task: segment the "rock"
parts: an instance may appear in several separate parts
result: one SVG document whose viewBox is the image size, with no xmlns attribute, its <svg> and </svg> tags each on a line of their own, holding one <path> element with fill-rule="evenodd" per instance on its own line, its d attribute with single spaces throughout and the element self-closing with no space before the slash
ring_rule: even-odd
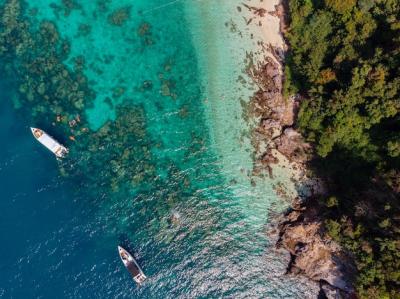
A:
<svg viewBox="0 0 400 299">
<path fill-rule="evenodd" d="M 302 138 L 301 134 L 296 131 L 292 128 L 287 128 L 286 130 L 285 128 L 284 134 L 286 137 L 287 138 L 291 140 L 296 140 L 296 141 Z"/>
<path fill-rule="evenodd" d="M 257 130 L 271 141 L 267 148 L 275 148 L 282 154 L 287 157 L 290 162 L 296 162 L 304 164 L 308 160 L 311 147 L 304 140 L 301 135 L 292 128 L 296 120 L 299 109 L 299 97 L 284 98 L 282 94 L 282 72 L 280 64 L 270 57 L 268 57 L 264 64 L 252 70 L 252 75 L 261 88 L 253 97 L 250 108 L 254 115 L 261 118 L 260 124 Z M 262 158 L 261 162 L 264 164 L 267 151 L 258 156 Z"/>
<path fill-rule="evenodd" d="M 277 65 L 270 61 L 270 63 L 267 63 L 264 68 L 263 73 L 264 71 L 265 76 L 267 76 L 271 78 L 274 78 L 281 79 L 279 69 L 277 66 Z M 280 79 L 279 81 L 281 81 Z"/>
<path fill-rule="evenodd" d="M 277 243 L 277 247 L 287 249 L 293 257 L 288 269 L 289 273 L 301 273 L 311 279 L 318 282 L 322 282 L 326 291 L 323 290 L 328 298 L 350 298 L 354 291 L 352 284 L 352 279 L 356 270 L 352 260 L 341 247 L 324 233 L 323 225 L 318 215 L 319 208 L 313 202 L 314 206 L 309 204 L 307 208 L 303 210 L 292 210 L 287 213 L 279 226 L 280 233 L 280 237 Z"/>
<path fill-rule="evenodd" d="M 342 299 L 345 298 L 341 295 L 340 290 L 336 289 L 328 284 L 321 283 L 321 290 L 327 299 Z"/>
<path fill-rule="evenodd" d="M 311 151 L 311 146 L 307 143 L 304 140 L 300 133 L 299 133 L 292 128 L 288 128 L 284 130 L 283 134 L 278 138 L 274 141 L 277 147 L 277 150 L 285 156 L 292 162 L 296 162 L 305 163 L 308 159 L 308 157 Z"/>
<path fill-rule="evenodd" d="M 306 200 L 303 198 L 298 196 L 294 198 L 292 204 L 292 209 L 294 209 L 296 211 L 304 211 L 305 209 Z"/>
<path fill-rule="evenodd" d="M 264 131 L 267 135 L 269 137 L 272 139 L 273 139 L 280 136 L 282 132 L 282 127 L 281 123 L 277 120 L 273 119 L 263 119 L 261 125 Z"/>
<path fill-rule="evenodd" d="M 278 158 L 274 156 L 268 151 L 269 152 L 267 152 L 263 155 L 261 159 L 262 163 L 266 165 L 275 164 L 279 163 L 279 162 Z"/>
</svg>

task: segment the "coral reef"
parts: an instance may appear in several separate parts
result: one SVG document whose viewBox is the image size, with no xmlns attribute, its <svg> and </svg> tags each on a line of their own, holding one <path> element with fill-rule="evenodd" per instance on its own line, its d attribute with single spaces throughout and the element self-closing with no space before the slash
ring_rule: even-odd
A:
<svg viewBox="0 0 400 299">
<path fill-rule="evenodd" d="M 57 125 L 59 133 L 81 135 L 83 127 L 83 110 L 91 105 L 95 95 L 88 87 L 86 78 L 83 73 L 84 61 L 77 59 L 74 71 L 67 68 L 63 62 L 69 56 L 69 45 L 68 41 L 61 39 L 56 27 L 52 22 L 46 21 L 41 22 L 39 28 L 35 31 L 31 30 L 30 24 L 23 18 L 20 1 L 10 0 L 4 6 L 1 13 L 2 17 L 0 23 L 2 30 L 0 34 L 0 53 L 5 71 L 10 75 L 14 76 L 18 82 L 20 95 L 19 103 L 22 103 L 22 109 L 30 109 L 36 121 Z M 71 120 L 75 119 L 79 114 L 82 121 L 73 131 L 68 125 Z"/>
<path fill-rule="evenodd" d="M 91 131 L 85 117 L 85 110 L 92 105 L 95 95 L 91 89 L 84 74 L 85 64 L 82 57 L 75 58 L 75 67 L 71 70 L 63 63 L 69 56 L 68 41 L 62 39 L 53 23 L 48 21 L 42 21 L 36 32 L 24 17 L 20 1 L 16 0 L 8 0 L 0 12 L 0 53 L 6 73 L 16 78 L 19 88 L 18 108 L 32 117 L 32 122 L 45 129 L 52 125 L 51 131 L 56 137 L 70 148 L 70 155 L 60 166 L 61 174 L 73 177 L 80 177 L 84 174 L 86 180 L 93 186 L 108 188 L 115 192 L 119 190 L 124 186 L 132 187 L 137 185 L 149 176 L 154 176 L 155 168 L 150 162 L 150 155 L 149 142 L 145 137 L 145 120 L 142 107 L 125 105 L 117 108 L 117 116 L 115 121 L 107 123 L 97 131 Z M 125 9 L 116 11 L 113 15 L 112 21 L 117 24 L 122 24 L 126 18 L 129 10 Z M 123 97 L 125 91 L 123 87 L 117 86 L 113 91 L 114 97 Z M 102 174 L 91 176 L 86 174 L 99 172 Z M 71 1 L 65 1 L 66 6 L 70 6 Z"/>
<path fill-rule="evenodd" d="M 115 121 L 109 121 L 105 125 L 95 132 L 89 132 L 85 139 L 73 146 L 74 151 L 68 162 L 63 165 L 67 172 L 72 176 L 78 177 L 89 173 L 97 173 L 93 176 L 87 176 L 87 180 L 91 186 L 96 186 L 100 187 L 109 186 L 113 192 L 117 192 L 126 188 L 136 187 L 145 180 L 149 181 L 155 174 L 155 169 L 151 162 L 150 146 L 147 142 L 145 130 L 145 120 L 143 109 L 137 106 L 129 106 L 125 105 L 117 108 L 117 116 Z"/>
</svg>

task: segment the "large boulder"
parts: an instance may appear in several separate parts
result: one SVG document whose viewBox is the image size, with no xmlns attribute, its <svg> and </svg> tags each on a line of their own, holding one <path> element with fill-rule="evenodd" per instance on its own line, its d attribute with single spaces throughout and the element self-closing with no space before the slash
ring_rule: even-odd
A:
<svg viewBox="0 0 400 299">
<path fill-rule="evenodd" d="M 306 143 L 300 133 L 292 128 L 286 128 L 280 136 L 273 142 L 276 144 L 277 150 L 290 160 L 292 162 L 303 162 L 307 161 L 311 148 L 310 144 Z"/>
<path fill-rule="evenodd" d="M 322 286 L 326 286 L 321 290 L 327 293 L 327 298 L 351 298 L 354 292 L 353 283 L 353 279 L 356 269 L 352 260 L 341 247 L 328 236 L 324 232 L 323 225 L 317 214 L 318 208 L 314 207 L 308 207 L 307 209 L 297 210 L 293 210 L 287 213 L 284 218 L 279 227 L 280 237 L 277 243 L 278 247 L 288 250 L 292 256 L 292 260 L 288 268 L 288 272 L 301 273 L 315 281 L 320 282 Z"/>
</svg>

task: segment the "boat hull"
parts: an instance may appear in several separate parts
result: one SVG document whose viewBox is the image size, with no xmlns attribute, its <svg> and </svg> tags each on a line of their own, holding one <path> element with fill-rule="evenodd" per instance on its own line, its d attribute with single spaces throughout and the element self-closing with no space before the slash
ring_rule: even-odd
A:
<svg viewBox="0 0 400 299">
<path fill-rule="evenodd" d="M 36 140 L 37 140 L 49 150 L 55 154 L 57 158 L 64 158 L 67 153 L 68 153 L 68 149 L 55 140 L 55 139 L 42 130 L 41 129 L 30 127 L 31 131 Z"/>
</svg>

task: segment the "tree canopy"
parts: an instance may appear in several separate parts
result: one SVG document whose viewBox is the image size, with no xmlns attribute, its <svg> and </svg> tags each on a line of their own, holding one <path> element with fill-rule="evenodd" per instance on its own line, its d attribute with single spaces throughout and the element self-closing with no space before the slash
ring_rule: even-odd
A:
<svg viewBox="0 0 400 299">
<path fill-rule="evenodd" d="M 289 26 L 286 36 L 290 46 L 287 56 L 285 70 L 285 96 L 299 94 L 302 99 L 297 125 L 307 140 L 315 145 L 316 156 L 313 162 L 314 170 L 332 181 L 331 196 L 325 199 L 327 209 L 324 213 L 328 229 L 335 238 L 354 254 L 359 271 L 357 287 L 361 298 L 400 298 L 400 213 L 399 195 L 400 185 L 400 2 L 395 0 L 290 0 L 289 5 Z M 331 198 L 335 198 L 335 205 L 331 204 Z"/>
</svg>

